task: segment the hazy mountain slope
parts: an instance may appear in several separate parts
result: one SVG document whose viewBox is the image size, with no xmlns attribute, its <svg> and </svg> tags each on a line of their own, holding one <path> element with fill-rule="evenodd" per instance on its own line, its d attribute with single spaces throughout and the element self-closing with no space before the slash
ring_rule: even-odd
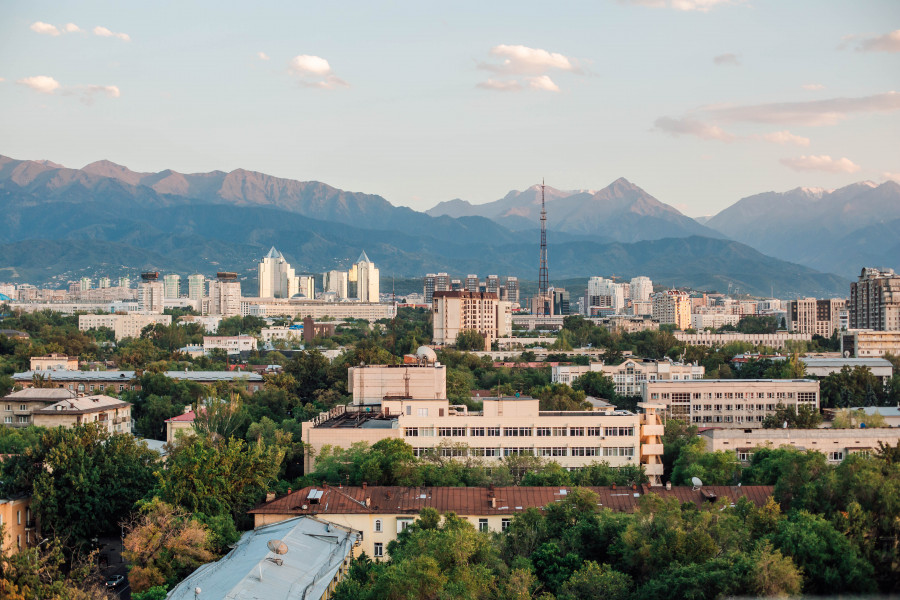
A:
<svg viewBox="0 0 900 600">
<path fill-rule="evenodd" d="M 900 218 L 900 184 L 891 181 L 878 185 L 868 182 L 857 183 L 833 191 L 799 188 L 782 193 L 770 192 L 744 198 L 707 221 L 707 225 L 732 238 L 752 246 L 765 253 L 820 269 L 852 276 L 864 266 L 881 266 L 900 267 L 900 255 L 892 251 L 900 242 L 900 229 L 888 225 Z"/>
</svg>

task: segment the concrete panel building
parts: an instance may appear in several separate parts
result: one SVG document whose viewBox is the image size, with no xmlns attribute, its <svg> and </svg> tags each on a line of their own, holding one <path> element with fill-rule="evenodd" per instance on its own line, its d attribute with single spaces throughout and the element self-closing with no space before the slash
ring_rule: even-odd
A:
<svg viewBox="0 0 900 600">
<path fill-rule="evenodd" d="M 664 404 L 669 417 L 677 418 L 696 425 L 743 429 L 760 428 L 765 417 L 775 412 L 779 404 L 797 409 L 803 405 L 818 411 L 820 398 L 818 380 L 703 379 L 701 380 L 644 382 L 643 401 Z"/>
<path fill-rule="evenodd" d="M 677 340 L 692 345 L 712 347 L 721 346 L 734 342 L 742 342 L 760 346 L 764 346 L 779 349 L 784 348 L 787 342 L 795 341 L 804 342 L 811 341 L 812 334 L 806 333 L 796 333 L 780 332 L 772 334 L 716 333 L 705 331 L 692 334 L 677 330 L 674 334 Z"/>
<path fill-rule="evenodd" d="M 706 444 L 707 451 L 734 450 L 742 462 L 749 463 L 755 450 L 761 447 L 789 447 L 801 450 L 822 452 L 831 463 L 839 463 L 853 453 L 873 454 L 879 450 L 879 442 L 895 447 L 900 439 L 900 428 L 833 429 L 827 428 L 815 429 L 756 429 L 752 430 L 734 429 L 709 429 L 700 433 Z"/>
<path fill-rule="evenodd" d="M 172 315 L 150 314 L 87 314 L 79 316 L 79 330 L 84 331 L 106 327 L 113 330 L 116 341 L 128 338 L 139 338 L 144 327 L 154 324 L 171 325 Z"/>
<path fill-rule="evenodd" d="M 485 339 L 485 350 L 490 350 L 492 342 L 501 337 L 509 337 L 512 332 L 512 320 L 510 303 L 499 300 L 498 294 L 477 292 L 457 291 L 453 292 L 435 292 L 433 298 L 433 342 L 438 345 L 450 345 L 454 344 L 460 331 L 477 330 Z"/>
</svg>

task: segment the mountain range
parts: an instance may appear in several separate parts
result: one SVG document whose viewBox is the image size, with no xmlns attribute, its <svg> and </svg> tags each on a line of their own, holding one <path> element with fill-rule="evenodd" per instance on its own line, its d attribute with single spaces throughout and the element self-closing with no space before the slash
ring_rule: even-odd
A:
<svg viewBox="0 0 900 600">
<path fill-rule="evenodd" d="M 133 274 L 142 269 L 209 273 L 226 269 L 241 272 L 248 293 L 254 289 L 255 264 L 270 246 L 276 245 L 299 272 L 315 273 L 348 266 L 363 248 L 381 269 L 382 277 L 420 277 L 427 272 L 515 275 L 526 281 L 536 269 L 541 188 L 537 185 L 478 207 L 460 200 L 442 203 L 426 213 L 395 206 L 380 196 L 340 190 L 323 183 L 294 181 L 245 170 L 191 174 L 168 171 L 141 174 L 106 160 L 77 170 L 49 162 L 0 158 L 0 279 L 55 285 L 82 276 Z M 773 289 L 781 297 L 805 294 L 822 296 L 847 295 L 848 279 L 768 256 L 717 227 L 698 223 L 622 178 L 599 191 L 562 191 L 546 187 L 551 278 L 575 278 L 590 275 L 648 276 L 661 283 L 724 291 L 730 287 L 762 295 Z"/>
</svg>

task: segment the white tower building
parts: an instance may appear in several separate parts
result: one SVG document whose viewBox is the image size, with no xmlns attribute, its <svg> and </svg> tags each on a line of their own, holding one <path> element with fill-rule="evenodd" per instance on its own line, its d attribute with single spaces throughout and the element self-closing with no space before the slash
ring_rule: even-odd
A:
<svg viewBox="0 0 900 600">
<path fill-rule="evenodd" d="M 260 262 L 258 266 L 259 298 L 290 298 L 299 292 L 299 282 L 294 270 L 279 251 L 272 247 L 269 252 Z"/>
</svg>

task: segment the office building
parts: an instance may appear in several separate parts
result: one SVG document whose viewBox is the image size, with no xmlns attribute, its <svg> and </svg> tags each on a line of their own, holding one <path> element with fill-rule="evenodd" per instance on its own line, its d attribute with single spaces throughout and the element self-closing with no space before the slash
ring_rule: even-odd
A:
<svg viewBox="0 0 900 600">
<path fill-rule="evenodd" d="M 310 299 L 315 299 L 315 280 L 313 276 L 302 275 L 297 277 L 298 286 L 297 289 L 297 295 Z"/>
<path fill-rule="evenodd" d="M 501 298 L 513 304 L 519 304 L 519 283 L 517 277 L 510 276 L 506 278 L 504 289 L 505 296 L 501 295 Z"/>
<path fill-rule="evenodd" d="M 180 281 L 181 279 L 178 274 L 168 274 L 163 277 L 164 285 L 164 297 L 167 299 L 176 299 L 180 297 L 181 287 Z"/>
<path fill-rule="evenodd" d="M 258 264 L 258 275 L 259 297 L 264 298 L 290 298 L 298 293 L 298 281 L 294 270 L 281 253 L 272 247 L 268 253 Z"/>
<path fill-rule="evenodd" d="M 882 270 L 871 268 L 863 268 L 857 282 L 851 283 L 851 293 L 848 305 L 849 327 L 853 329 L 869 329 L 877 331 L 900 331 L 900 277 L 892 269 Z"/>
<path fill-rule="evenodd" d="M 563 288 L 550 288 L 550 295 L 552 299 L 552 314 L 565 316 L 571 314 L 570 305 L 570 296 L 568 291 Z"/>
<path fill-rule="evenodd" d="M 378 302 L 380 295 L 380 277 L 379 270 L 363 251 L 356 262 L 351 268 L 349 275 L 349 283 L 355 283 L 356 291 L 356 298 L 361 302 Z"/>
</svg>

